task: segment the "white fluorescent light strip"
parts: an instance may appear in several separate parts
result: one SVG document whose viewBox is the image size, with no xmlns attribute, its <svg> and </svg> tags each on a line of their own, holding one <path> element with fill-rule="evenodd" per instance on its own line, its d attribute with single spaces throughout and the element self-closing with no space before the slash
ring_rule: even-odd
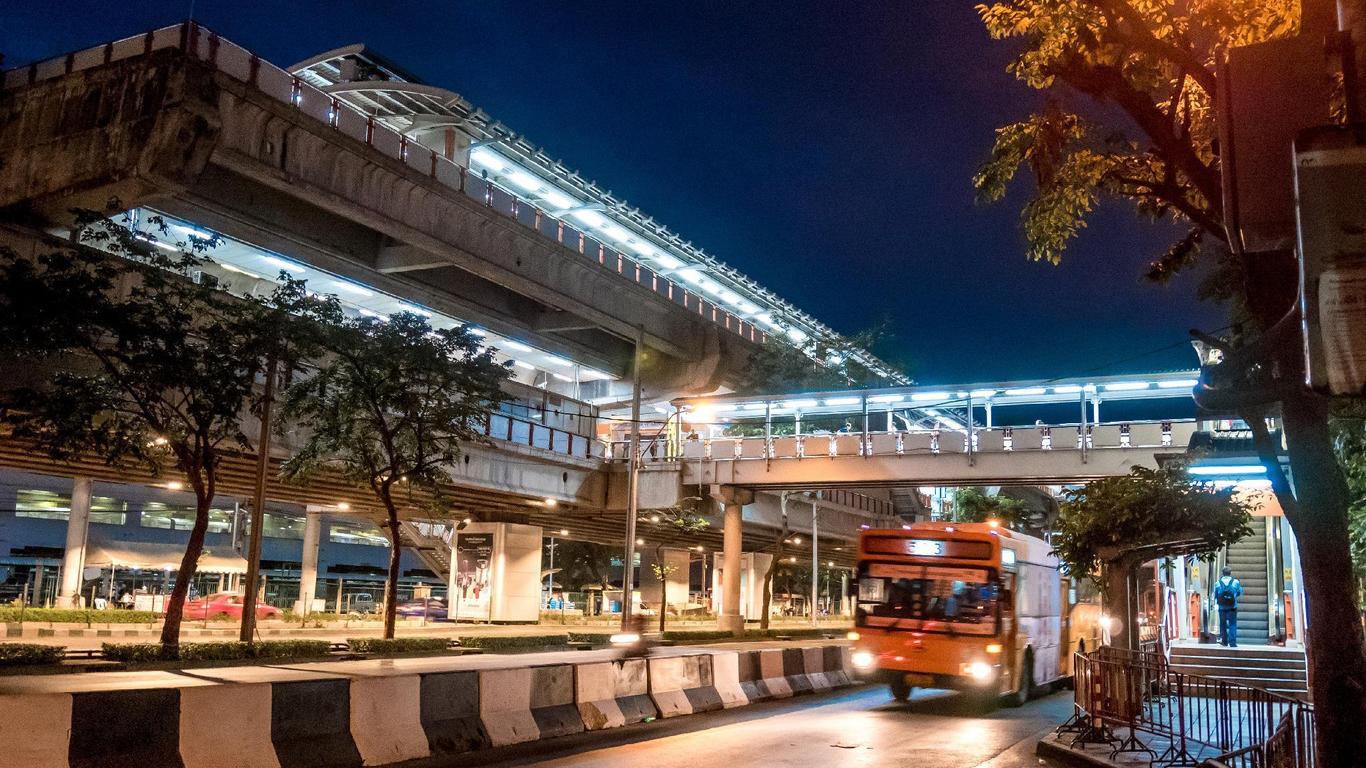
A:
<svg viewBox="0 0 1366 768">
<path fill-rule="evenodd" d="M 1193 388 L 1199 384 L 1198 379 L 1180 379 L 1178 380 L 1167 380 L 1158 382 L 1157 387 L 1164 389 L 1184 389 Z"/>
<path fill-rule="evenodd" d="M 525 362 L 518 360 L 512 360 L 514 366 L 525 369 L 530 370 L 536 370 L 535 366 Z"/>
<path fill-rule="evenodd" d="M 306 268 L 300 265 L 275 256 L 263 256 L 262 259 L 273 266 L 286 271 L 296 274 L 301 274 L 306 272 Z"/>
<path fill-rule="evenodd" d="M 514 350 L 526 352 L 535 351 L 532 347 L 517 341 L 508 339 L 504 342 L 503 346 Z"/>
<path fill-rule="evenodd" d="M 355 284 L 344 281 L 336 281 L 336 286 L 341 290 L 353 295 L 363 297 L 370 297 L 374 295 L 372 291 Z"/>
<path fill-rule="evenodd" d="M 574 364 L 570 361 L 563 358 L 551 355 L 544 355 L 543 360 L 548 363 L 555 365 L 568 367 Z"/>
<path fill-rule="evenodd" d="M 824 401 L 824 405 L 831 407 L 843 406 L 861 404 L 861 398 L 857 397 L 839 397 L 837 398 L 829 398 Z"/>
<path fill-rule="evenodd" d="M 1007 396 L 1035 396 L 1045 394 L 1047 388 L 1041 387 L 1029 387 L 1025 388 L 1007 389 L 1003 392 Z"/>
<path fill-rule="evenodd" d="M 254 279 L 263 279 L 262 277 L 249 271 L 228 263 L 220 262 L 219 266 L 225 270 L 241 274 Z"/>
<path fill-rule="evenodd" d="M 524 191 L 529 192 L 535 191 L 543 185 L 542 180 L 526 172 L 519 169 L 515 169 L 507 174 L 506 178 L 508 182 Z"/>
<path fill-rule="evenodd" d="M 676 258 L 668 254 L 660 253 L 653 257 L 655 262 L 662 268 L 666 270 L 673 270 L 682 266 L 683 262 Z"/>
<path fill-rule="evenodd" d="M 1192 475 L 1203 476 L 1238 475 L 1266 474 L 1266 467 L 1261 465 L 1228 465 L 1224 466 L 1207 465 L 1188 467 L 1187 472 Z"/>
<path fill-rule="evenodd" d="M 563 210 L 580 205 L 578 201 L 555 189 L 547 189 L 540 192 L 539 195 L 542 201 L 557 209 Z"/>
<path fill-rule="evenodd" d="M 974 390 L 970 392 L 970 396 L 974 398 L 990 398 L 997 394 L 997 390 L 993 389 L 983 389 L 981 390 Z"/>
<path fill-rule="evenodd" d="M 1064 386 L 1054 387 L 1052 390 L 1054 394 L 1080 394 L 1083 389 L 1080 385 L 1066 385 Z"/>
<path fill-rule="evenodd" d="M 905 399 L 905 395 L 881 395 L 870 397 L 868 398 L 869 402 L 884 403 L 899 402 Z"/>
<path fill-rule="evenodd" d="M 555 372 L 552 372 L 552 377 L 558 380 L 569 383 L 573 382 L 572 378 L 563 374 Z"/>
<path fill-rule="evenodd" d="M 1103 388 L 1107 391 L 1133 391 L 1147 389 L 1150 385 L 1146 382 L 1118 382 L 1120 383 L 1105 384 Z"/>
<path fill-rule="evenodd" d="M 952 398 L 951 393 L 945 392 L 921 392 L 911 394 L 911 400 L 917 402 L 938 401 L 948 400 Z"/>
<path fill-rule="evenodd" d="M 410 313 L 429 318 L 433 316 L 431 312 L 411 304 L 404 303 L 400 303 L 399 308 L 400 311 Z"/>
<path fill-rule="evenodd" d="M 797 400 L 792 400 L 784 401 L 783 405 L 790 408 L 794 408 L 798 409 L 803 408 L 812 408 L 818 406 L 818 401 L 813 399 L 801 399 Z"/>
</svg>

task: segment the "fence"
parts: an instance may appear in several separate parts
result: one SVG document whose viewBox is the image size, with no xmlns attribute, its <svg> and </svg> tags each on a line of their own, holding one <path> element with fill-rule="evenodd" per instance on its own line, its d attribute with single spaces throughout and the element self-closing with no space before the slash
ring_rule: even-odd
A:
<svg viewBox="0 0 1366 768">
<path fill-rule="evenodd" d="M 1200 765 L 1218 768 L 1312 768 L 1314 762 L 1312 739 L 1312 708 L 1303 702 L 1228 681 L 1171 671 L 1162 653 L 1103 648 L 1090 654 L 1075 655 L 1075 715 L 1059 729 L 1061 735 L 1072 734 L 1071 745 L 1099 744 L 1111 746 L 1111 759 L 1123 754 L 1147 755 L 1152 766 Z M 1159 753 L 1142 740 L 1144 733 L 1167 741 L 1165 750 Z"/>
</svg>

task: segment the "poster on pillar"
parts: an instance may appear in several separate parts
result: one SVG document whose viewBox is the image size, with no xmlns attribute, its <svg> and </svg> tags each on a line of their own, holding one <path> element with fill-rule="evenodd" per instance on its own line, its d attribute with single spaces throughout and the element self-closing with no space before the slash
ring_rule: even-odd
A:
<svg viewBox="0 0 1366 768">
<path fill-rule="evenodd" d="M 457 620 L 491 620 L 490 588 L 494 542 L 494 533 L 464 533 L 457 535 L 455 543 L 455 568 L 452 575 L 451 598 L 455 604 Z"/>
</svg>

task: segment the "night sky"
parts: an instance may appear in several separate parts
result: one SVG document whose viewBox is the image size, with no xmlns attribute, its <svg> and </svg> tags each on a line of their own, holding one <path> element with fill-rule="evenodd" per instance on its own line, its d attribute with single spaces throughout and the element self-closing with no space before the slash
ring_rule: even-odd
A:
<svg viewBox="0 0 1366 768">
<path fill-rule="evenodd" d="M 983 381 L 1191 367 L 1196 358 L 1183 341 L 1190 326 L 1219 327 L 1222 310 L 1194 299 L 1194 279 L 1164 289 L 1140 281 L 1141 265 L 1165 247 L 1171 230 L 1139 222 L 1124 203 L 1109 203 L 1058 267 L 1027 262 L 1017 222 L 1021 196 L 989 207 L 975 204 L 969 178 L 990 147 L 994 126 L 1025 116 L 1037 97 L 1004 71 L 1010 49 L 986 38 L 968 0 L 908 0 L 876 3 L 786 2 L 760 3 L 466 1 L 438 3 L 197 1 L 194 19 L 283 67 L 338 46 L 362 41 L 428 82 L 454 90 L 585 175 L 841 332 L 856 332 L 888 313 L 895 320 L 896 352 L 920 383 Z M 192 4 L 184 2 L 11 2 L 0 13 L 0 48 L 9 67 L 184 20 Z"/>
</svg>

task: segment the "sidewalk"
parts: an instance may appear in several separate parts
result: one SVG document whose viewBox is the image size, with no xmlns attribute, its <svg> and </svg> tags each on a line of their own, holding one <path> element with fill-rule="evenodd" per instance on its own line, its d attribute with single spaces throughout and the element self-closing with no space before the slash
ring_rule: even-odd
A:
<svg viewBox="0 0 1366 768">
<path fill-rule="evenodd" d="M 82 624 L 54 624 L 29 622 L 21 628 L 16 624 L 6 624 L 0 642 L 19 642 L 66 646 L 70 649 L 97 649 L 104 642 L 154 642 L 160 638 L 160 624 L 96 624 L 89 628 Z M 400 620 L 396 632 L 397 637 L 431 637 L 561 635 L 569 633 L 609 634 L 618 628 L 616 623 L 561 624 L 555 621 L 536 624 L 498 625 L 412 620 Z M 383 624 L 379 621 L 328 622 L 321 627 L 300 627 L 298 623 L 263 621 L 258 626 L 258 637 L 262 639 L 302 638 L 341 642 L 352 637 L 380 637 Z M 186 641 L 236 639 L 240 633 L 236 622 L 194 622 L 183 623 L 180 638 Z M 716 629 L 715 621 L 678 621 L 667 622 L 668 631 L 708 631 Z M 770 626 L 773 631 L 812 629 L 809 621 L 773 621 Z M 848 621 L 823 621 L 818 627 L 839 634 L 852 625 Z"/>
</svg>

